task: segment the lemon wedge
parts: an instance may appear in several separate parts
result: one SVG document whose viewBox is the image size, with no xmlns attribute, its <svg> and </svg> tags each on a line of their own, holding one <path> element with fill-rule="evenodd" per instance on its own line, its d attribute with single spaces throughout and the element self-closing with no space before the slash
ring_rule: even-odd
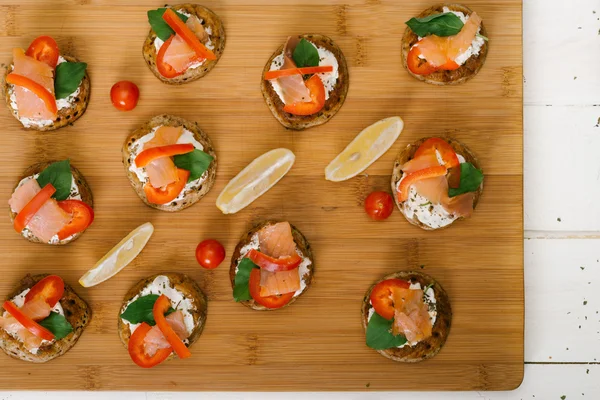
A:
<svg viewBox="0 0 600 400">
<path fill-rule="evenodd" d="M 102 258 L 92 269 L 87 272 L 80 278 L 79 283 L 84 287 L 91 287 L 103 282 L 114 276 L 129 264 L 132 260 L 136 258 L 145 246 L 152 235 L 154 231 L 153 225 L 148 222 L 138 227 L 130 233 L 106 254 Z"/>
<path fill-rule="evenodd" d="M 260 156 L 254 160 L 229 182 L 217 198 L 216 205 L 224 214 L 232 214 L 237 212 L 249 205 L 273 186 L 288 172 L 293 165 L 295 160 L 295 156 L 293 152 L 288 149 L 283 148 L 279 148 L 270 151 Z"/>
<path fill-rule="evenodd" d="M 349 179 L 359 174 L 367 168 L 387 151 L 392 146 L 399 136 L 403 129 L 404 123 L 400 117 L 396 116 L 383 119 L 369 126 L 359 133 L 355 138 L 325 169 L 325 176 L 327 180 L 338 182 Z"/>
</svg>

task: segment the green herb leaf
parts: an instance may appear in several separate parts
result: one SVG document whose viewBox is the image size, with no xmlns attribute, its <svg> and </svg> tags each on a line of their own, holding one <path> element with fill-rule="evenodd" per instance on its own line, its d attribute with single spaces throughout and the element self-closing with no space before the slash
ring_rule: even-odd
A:
<svg viewBox="0 0 600 400">
<path fill-rule="evenodd" d="M 482 171 L 478 169 L 470 163 L 463 163 L 459 166 L 461 167 L 460 186 L 457 188 L 449 188 L 448 194 L 450 197 L 454 197 L 464 193 L 473 192 L 477 190 L 480 186 L 483 180 L 484 176 Z"/>
<path fill-rule="evenodd" d="M 134 324 L 145 322 L 152 326 L 156 324 L 153 314 L 153 307 L 159 296 L 159 295 L 153 294 L 140 297 L 130 304 L 120 317 Z M 165 314 L 168 315 L 175 311 L 171 306 Z"/>
<path fill-rule="evenodd" d="M 169 39 L 169 37 L 175 33 L 162 17 L 166 10 L 166 8 L 159 8 L 155 10 L 151 10 L 147 12 L 148 20 L 151 26 L 151 28 L 161 40 L 165 41 Z M 183 22 L 187 21 L 188 17 L 174 10 L 175 12 Z"/>
<path fill-rule="evenodd" d="M 235 276 L 234 282 L 233 297 L 236 302 L 244 301 L 252 299 L 249 289 L 249 280 L 251 271 L 255 268 L 259 268 L 248 258 L 244 258 L 238 265 L 238 270 Z"/>
<path fill-rule="evenodd" d="M 304 38 L 302 38 L 295 48 L 292 56 L 295 63 L 298 68 L 318 66 L 319 64 L 319 55 L 317 50 L 315 46 Z"/>
<path fill-rule="evenodd" d="M 200 178 L 209 167 L 214 158 L 210 155 L 198 149 L 194 149 L 193 151 L 185 154 L 174 156 L 174 164 L 178 167 L 190 171 L 190 175 L 188 179 L 188 183 Z"/>
<path fill-rule="evenodd" d="M 71 191 L 72 175 L 70 164 L 69 159 L 57 162 L 51 164 L 42 171 L 38 176 L 37 181 L 41 188 L 50 183 L 55 187 L 56 191 L 52 197 L 59 201 L 66 200 L 69 196 Z"/>
<path fill-rule="evenodd" d="M 56 99 L 61 99 L 66 98 L 77 90 L 85 74 L 87 64 L 83 62 L 64 62 L 57 65 L 55 72 L 55 79 L 54 86 Z"/>
<path fill-rule="evenodd" d="M 393 335 L 391 332 L 393 321 L 385 319 L 375 312 L 369 321 L 366 332 L 366 345 L 376 350 L 382 350 L 400 346 L 406 343 L 407 339 L 402 335 Z"/>
<path fill-rule="evenodd" d="M 428 35 L 447 36 L 455 35 L 459 33 L 464 25 L 460 18 L 449 11 L 448 13 L 436 14 L 421 18 L 412 18 L 408 21 L 406 23 L 414 33 L 421 37 L 424 37 Z"/>
<path fill-rule="evenodd" d="M 47 329 L 55 335 L 55 340 L 59 340 L 65 337 L 73 331 L 72 325 L 68 322 L 64 316 L 55 312 L 51 312 L 50 315 L 41 321 L 38 322 L 39 324 Z"/>
</svg>

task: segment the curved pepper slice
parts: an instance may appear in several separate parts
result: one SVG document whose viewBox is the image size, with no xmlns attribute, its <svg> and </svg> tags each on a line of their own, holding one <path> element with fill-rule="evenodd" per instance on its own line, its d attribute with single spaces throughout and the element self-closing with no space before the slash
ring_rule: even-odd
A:
<svg viewBox="0 0 600 400">
<path fill-rule="evenodd" d="M 56 115 L 58 111 L 54 95 L 43 86 L 29 78 L 15 73 L 11 73 L 7 75 L 6 80 L 7 83 L 22 87 L 31 91 L 43 101 L 46 107 L 52 114 Z"/>
<path fill-rule="evenodd" d="M 135 163 L 137 167 L 144 167 L 154 160 L 158 158 L 167 157 L 184 154 L 188 153 L 194 150 L 194 145 L 190 143 L 184 144 L 175 144 L 157 147 L 150 148 L 143 151 L 135 158 Z"/>
<path fill-rule="evenodd" d="M 167 8 L 162 18 L 175 32 L 177 34 L 194 50 L 199 57 L 209 60 L 216 60 L 216 57 L 214 53 L 203 45 L 195 34 L 179 17 L 171 8 Z"/>
<path fill-rule="evenodd" d="M 426 168 L 409 174 L 402 180 L 398 189 L 397 197 L 399 202 L 403 202 L 408 199 L 409 191 L 410 186 L 416 182 L 422 180 L 446 175 L 447 171 L 447 168 L 443 166 L 433 166 L 435 167 Z"/>
<path fill-rule="evenodd" d="M 44 188 L 33 197 L 17 215 L 14 221 L 14 226 L 15 230 L 19 233 L 24 229 L 34 216 L 40 209 L 52 196 L 56 191 L 55 187 L 49 182 Z"/>
<path fill-rule="evenodd" d="M 286 104 L 283 109 L 286 112 L 295 115 L 312 115 L 320 111 L 325 106 L 325 88 L 319 76 L 314 74 L 312 77 L 305 82 L 307 88 L 309 89 L 311 101 L 292 104 Z"/>
<path fill-rule="evenodd" d="M 247 256 L 251 261 L 262 269 L 271 272 L 275 272 L 288 271 L 298 267 L 302 263 L 302 258 L 297 254 L 275 258 L 269 256 L 255 249 L 251 249 L 248 253 Z"/>
<path fill-rule="evenodd" d="M 23 313 L 15 304 L 10 301 L 4 301 L 3 308 L 11 315 L 22 325 L 30 332 L 36 336 L 42 339 L 50 341 L 54 339 L 55 335 L 47 329 L 40 325 L 32 319 Z"/>
<path fill-rule="evenodd" d="M 333 66 L 316 66 L 312 67 L 290 68 L 268 71 L 265 74 L 265 80 L 270 80 L 286 76 L 295 75 L 295 74 L 306 75 L 310 74 L 332 72 L 333 70 Z"/>
<path fill-rule="evenodd" d="M 153 356 L 149 356 L 145 353 L 144 344 L 144 339 L 152 327 L 145 322 L 143 322 L 132 334 L 129 340 L 128 349 L 130 356 L 134 363 L 144 368 L 150 368 L 161 363 L 169 357 L 173 350 L 172 347 L 169 347 L 157 350 Z"/>
<path fill-rule="evenodd" d="M 24 302 L 27 303 L 36 299 L 39 298 L 43 299 L 49 306 L 53 308 L 63 296 L 64 292 L 64 281 L 58 275 L 50 275 L 45 277 L 35 284 L 25 296 Z"/>
<path fill-rule="evenodd" d="M 164 315 L 171 306 L 171 301 L 163 293 L 156 301 L 153 307 L 153 314 L 156 324 L 167 340 L 179 358 L 187 358 L 191 356 L 191 353 L 187 347 L 168 323 Z"/>
<path fill-rule="evenodd" d="M 164 188 L 155 188 L 148 181 L 144 187 L 144 192 L 148 201 L 153 204 L 165 204 L 177 198 L 186 185 L 190 175 L 190 171 L 178 168 L 177 170 L 178 180 L 168 185 Z"/>
<path fill-rule="evenodd" d="M 439 153 L 445 167 L 449 170 L 448 179 L 449 186 L 453 188 L 458 188 L 460 185 L 460 162 L 454 149 L 446 140 L 435 137 L 427 139 L 425 142 L 424 141 L 414 154 L 414 158 L 416 158 L 427 155 L 437 158 L 437 153 Z"/>
</svg>

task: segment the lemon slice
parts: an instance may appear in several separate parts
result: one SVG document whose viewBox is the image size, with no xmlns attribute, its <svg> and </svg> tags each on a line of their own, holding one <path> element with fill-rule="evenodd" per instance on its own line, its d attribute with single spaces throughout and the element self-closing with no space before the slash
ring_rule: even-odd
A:
<svg viewBox="0 0 600 400">
<path fill-rule="evenodd" d="M 84 287 L 91 287 L 107 280 L 115 275 L 128 265 L 132 260 L 136 258 L 145 246 L 152 235 L 154 231 L 153 225 L 148 222 L 138 227 L 130 233 L 106 254 L 92 269 L 87 272 L 80 278 L 79 283 Z"/>
<path fill-rule="evenodd" d="M 229 182 L 217 198 L 216 205 L 224 214 L 232 214 L 237 212 L 249 205 L 273 186 L 288 172 L 294 163 L 295 159 L 294 153 L 288 149 L 283 148 L 279 148 L 270 151 L 260 156 L 254 160 Z"/>
<path fill-rule="evenodd" d="M 404 125 L 403 120 L 396 116 L 383 119 L 369 126 L 359 133 L 355 138 L 325 169 L 325 175 L 327 180 L 338 182 L 349 179 L 359 174 L 367 168 L 387 151 L 392 146 L 399 136 L 402 131 Z"/>
</svg>

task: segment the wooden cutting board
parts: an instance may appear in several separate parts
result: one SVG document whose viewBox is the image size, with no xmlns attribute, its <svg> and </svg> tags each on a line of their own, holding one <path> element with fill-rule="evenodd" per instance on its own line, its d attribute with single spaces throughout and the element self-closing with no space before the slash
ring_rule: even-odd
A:
<svg viewBox="0 0 600 400">
<path fill-rule="evenodd" d="M 0 250 L 3 255 L 0 296 L 6 296 L 26 273 L 60 273 L 93 308 L 93 319 L 77 345 L 67 354 L 45 365 L 29 364 L 0 354 L 0 389 L 165 390 L 503 390 L 518 387 L 523 377 L 524 294 L 523 290 L 522 37 L 521 0 L 471 0 L 467 3 L 482 16 L 490 37 L 490 53 L 478 77 L 459 87 L 434 87 L 415 80 L 401 66 L 400 40 L 407 20 L 432 4 L 426 0 L 398 0 L 274 1 L 212 0 L 204 3 L 224 19 L 227 36 L 226 50 L 216 69 L 199 81 L 179 87 L 163 85 L 149 72 L 140 53 L 148 28 L 146 11 L 164 4 L 159 1 L 73 0 L 1 0 L 0 4 L 0 63 L 10 64 L 12 47 L 26 48 L 37 35 L 55 36 L 61 50 L 88 63 L 93 93 L 88 111 L 75 125 L 46 135 L 24 131 L 6 108 L 0 112 L 0 199 L 8 200 L 18 177 L 28 165 L 44 160 L 70 158 L 86 177 L 94 193 L 96 221 L 79 240 L 62 248 L 31 244 L 16 235 L 7 217 L 0 219 Z M 388 190 L 395 154 L 418 137 L 449 134 L 465 142 L 477 155 L 486 173 L 484 194 L 473 218 L 441 231 L 427 232 L 408 224 L 397 210 L 386 222 L 372 222 L 363 211 L 362 201 L 372 190 Z M 167 112 L 198 122 L 215 143 L 219 162 L 216 186 L 199 204 L 173 215 L 146 208 L 130 186 L 121 163 L 121 146 L 127 135 L 154 115 Z M 255 312 L 233 301 L 226 262 L 213 272 L 199 268 L 193 254 L 198 241 L 211 237 L 223 242 L 230 256 L 240 236 L 254 224 L 266 219 L 289 220 L 303 232 L 314 248 L 316 271 L 314 286 L 291 307 L 275 312 Z M 414 365 L 391 362 L 365 346 L 360 311 L 362 297 L 373 281 L 396 270 L 417 270 L 430 274 L 446 288 L 455 314 L 448 342 L 436 358 Z M 344 107 L 328 124 L 302 132 L 288 132 L 277 123 L 263 101 L 259 86 L 263 64 L 289 34 L 324 33 L 340 44 L 350 67 L 350 91 Z M 193 358 L 174 361 L 148 371 L 133 365 L 117 334 L 117 316 L 124 294 L 137 280 L 162 271 L 181 271 L 196 279 L 209 298 L 208 320 L 202 337 L 192 348 Z M 277 147 L 287 147 L 296 153 L 296 164 L 285 178 L 258 201 L 236 215 L 223 215 L 215 206 L 216 197 L 230 179 L 258 155 Z M 405 120 L 405 129 L 393 148 L 361 175 L 343 183 L 326 182 L 323 169 L 365 126 L 394 114 Z M 117 277 L 89 290 L 78 286 L 77 279 L 132 229 L 150 220 L 157 230 L 142 254 Z M 141 88 L 141 100 L 135 111 L 124 113 L 113 109 L 108 94 L 113 82 L 124 79 L 134 80 Z"/>
</svg>

